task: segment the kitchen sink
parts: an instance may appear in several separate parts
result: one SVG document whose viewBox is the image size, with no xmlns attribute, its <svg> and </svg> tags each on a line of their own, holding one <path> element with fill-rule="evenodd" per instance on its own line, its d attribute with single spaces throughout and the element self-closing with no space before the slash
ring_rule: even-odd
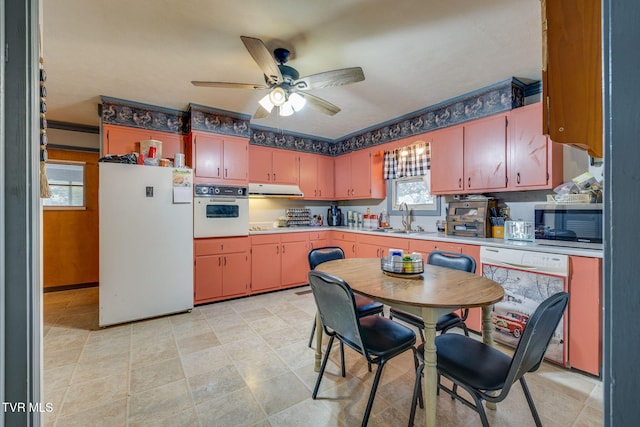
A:
<svg viewBox="0 0 640 427">
<path fill-rule="evenodd" d="M 389 228 L 383 229 L 379 228 L 377 229 L 372 229 L 371 231 L 383 233 L 396 234 L 422 235 L 434 234 L 438 234 L 437 233 L 436 231 L 419 231 L 415 230 L 397 229 Z"/>
</svg>

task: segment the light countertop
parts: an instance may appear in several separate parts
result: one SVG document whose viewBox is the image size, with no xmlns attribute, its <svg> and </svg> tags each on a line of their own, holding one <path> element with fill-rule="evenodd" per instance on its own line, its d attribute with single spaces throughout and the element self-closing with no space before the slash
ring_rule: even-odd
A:
<svg viewBox="0 0 640 427">
<path fill-rule="evenodd" d="M 543 241 L 538 240 L 534 242 L 516 241 L 492 238 L 478 238 L 453 236 L 438 232 L 390 233 L 359 228 L 318 226 L 301 226 L 299 227 L 291 227 L 275 228 L 258 231 L 250 231 L 249 235 L 301 232 L 324 231 L 340 231 L 353 233 L 420 240 L 426 240 L 506 248 L 517 249 L 541 252 L 598 258 L 603 258 L 602 244 L 571 242 Z"/>
</svg>

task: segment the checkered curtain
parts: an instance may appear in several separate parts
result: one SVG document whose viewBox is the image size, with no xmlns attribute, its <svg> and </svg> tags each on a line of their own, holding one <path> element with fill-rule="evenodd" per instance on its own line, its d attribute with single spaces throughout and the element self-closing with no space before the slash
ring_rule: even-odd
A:
<svg viewBox="0 0 640 427">
<path fill-rule="evenodd" d="M 430 169 L 430 155 L 429 144 L 425 143 L 419 143 L 407 147 L 401 148 L 391 151 L 385 151 L 384 156 L 384 169 L 383 171 L 384 179 L 392 179 L 415 176 L 422 176 L 426 174 L 426 171 Z"/>
</svg>

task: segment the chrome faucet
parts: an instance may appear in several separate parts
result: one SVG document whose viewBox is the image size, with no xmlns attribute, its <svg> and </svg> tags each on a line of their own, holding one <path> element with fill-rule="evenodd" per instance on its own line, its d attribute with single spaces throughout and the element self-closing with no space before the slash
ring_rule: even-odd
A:
<svg viewBox="0 0 640 427">
<path fill-rule="evenodd" d="M 400 210 L 402 214 L 402 224 L 404 229 L 408 231 L 412 231 L 411 226 L 411 214 L 406 202 L 402 202 L 400 206 Z"/>
</svg>

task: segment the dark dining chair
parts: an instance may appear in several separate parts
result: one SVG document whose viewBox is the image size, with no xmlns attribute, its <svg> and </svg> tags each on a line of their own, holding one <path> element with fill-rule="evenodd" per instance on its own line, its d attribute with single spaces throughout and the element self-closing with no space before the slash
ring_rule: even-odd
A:
<svg viewBox="0 0 640 427">
<path fill-rule="evenodd" d="M 340 247 L 334 246 L 329 246 L 312 249 L 308 254 L 309 270 L 314 270 L 321 263 L 333 260 L 344 259 L 344 252 Z M 354 293 L 355 297 L 357 310 L 359 317 L 371 315 L 382 314 L 383 312 L 383 305 L 384 304 Z M 316 322 L 314 320 L 308 344 L 308 348 L 312 346 L 313 338 L 315 334 Z"/>
<path fill-rule="evenodd" d="M 436 338 L 437 367 L 438 373 L 453 382 L 454 386 L 453 390 L 440 383 L 439 388 L 479 413 L 483 427 L 489 426 L 482 400 L 498 403 L 506 398 L 513 384 L 519 380 L 536 425 L 541 427 L 541 421 L 524 377 L 526 373 L 536 371 L 542 362 L 547 348 L 564 313 L 568 304 L 569 294 L 564 291 L 551 296 L 541 303 L 530 318 L 526 326 L 512 357 L 505 354 L 495 348 L 469 337 L 458 334 L 449 334 L 441 335 Z M 416 351 L 420 364 L 417 370 L 410 416 L 409 426 L 413 425 L 417 401 L 421 396 L 421 378 L 424 367 L 423 344 Z M 456 386 L 462 387 L 472 396 L 473 403 L 456 392 Z"/>
<path fill-rule="evenodd" d="M 454 252 L 436 251 L 430 253 L 427 259 L 427 264 L 450 268 L 468 272 L 475 273 L 476 265 L 474 258 L 468 255 Z M 443 334 L 452 328 L 459 327 L 463 329 L 466 336 L 469 335 L 467 326 L 465 322 L 468 315 L 468 309 L 463 309 L 461 316 L 454 312 L 443 315 L 439 318 L 436 325 L 436 330 Z M 424 337 L 423 333 L 424 327 L 424 323 L 422 318 L 391 307 L 389 316 L 391 319 L 395 318 L 412 325 L 418 328 L 422 342 L 424 343 Z"/>
<path fill-rule="evenodd" d="M 324 330 L 329 339 L 312 395 L 312 399 L 316 399 L 332 346 L 335 339 L 363 355 L 368 364 L 378 364 L 361 425 L 366 426 L 368 421 L 383 368 L 388 360 L 410 349 L 415 352 L 416 335 L 410 328 L 381 316 L 370 316 L 360 317 L 357 311 L 354 294 L 351 288 L 344 280 L 329 274 L 317 271 L 310 271 L 308 277 L 313 294 L 322 322 Z M 345 376 L 344 367 L 344 356 L 342 353 L 342 376 Z"/>
</svg>

